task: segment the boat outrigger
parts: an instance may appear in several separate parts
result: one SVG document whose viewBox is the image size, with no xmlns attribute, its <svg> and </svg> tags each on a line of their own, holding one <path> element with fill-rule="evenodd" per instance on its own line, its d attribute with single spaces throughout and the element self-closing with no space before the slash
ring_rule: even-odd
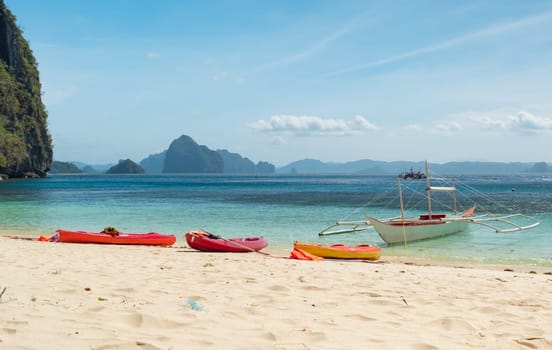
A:
<svg viewBox="0 0 552 350">
<path fill-rule="evenodd" d="M 539 226 L 540 222 L 534 218 L 521 214 L 495 215 L 486 214 L 474 215 L 476 205 L 461 213 L 457 212 L 456 191 L 456 186 L 441 187 L 431 186 L 427 160 L 425 166 L 426 193 L 428 212 L 417 217 L 407 218 L 404 211 L 400 176 L 398 180 L 398 186 L 401 215 L 397 217 L 382 219 L 366 216 L 366 220 L 360 221 L 339 221 L 320 232 L 319 236 L 357 232 L 373 228 L 387 244 L 405 243 L 415 241 L 440 237 L 465 231 L 469 224 L 478 224 L 493 230 L 498 233 L 504 233 L 529 229 Z M 453 202 L 453 214 L 432 213 L 431 192 L 447 192 L 452 194 Z"/>
</svg>

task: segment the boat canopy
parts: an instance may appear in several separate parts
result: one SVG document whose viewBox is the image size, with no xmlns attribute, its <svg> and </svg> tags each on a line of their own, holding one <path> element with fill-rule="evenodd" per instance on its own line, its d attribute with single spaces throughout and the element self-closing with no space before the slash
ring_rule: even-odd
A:
<svg viewBox="0 0 552 350">
<path fill-rule="evenodd" d="M 435 186 L 431 186 L 427 189 L 433 192 L 452 192 L 456 191 L 456 188 L 454 187 L 443 187 Z"/>
</svg>

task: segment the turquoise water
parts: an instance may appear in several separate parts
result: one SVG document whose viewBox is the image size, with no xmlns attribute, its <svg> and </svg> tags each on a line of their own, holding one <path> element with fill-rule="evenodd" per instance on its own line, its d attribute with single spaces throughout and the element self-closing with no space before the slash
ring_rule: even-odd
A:
<svg viewBox="0 0 552 350">
<path fill-rule="evenodd" d="M 301 176 L 143 175 L 52 175 L 45 179 L 0 181 L 0 233 L 33 236 L 50 235 L 58 228 L 77 230 L 100 231 L 106 226 L 113 226 L 125 232 L 155 232 L 176 234 L 180 243 L 184 245 L 183 232 L 201 228 L 226 236 L 261 235 L 268 239 L 272 248 L 290 249 L 294 240 L 325 244 L 336 243 L 354 244 L 368 243 L 384 247 L 384 254 L 412 256 L 437 259 L 456 259 L 488 263 L 525 263 L 552 266 L 552 178 L 532 176 L 459 177 L 454 181 L 459 190 L 458 201 L 464 209 L 477 202 L 479 212 L 505 213 L 514 211 L 537 217 L 543 224 L 535 229 L 501 235 L 477 225 L 471 225 L 468 231 L 443 238 L 410 243 L 407 248 L 400 246 L 387 247 L 374 231 L 323 237 L 317 233 L 338 220 L 362 220 L 365 214 L 377 217 L 398 216 L 397 184 L 395 177 L 363 176 Z M 409 214 L 417 214 L 425 210 L 425 202 L 416 195 L 409 195 L 410 190 L 423 191 L 425 181 L 403 182 L 405 205 L 411 208 Z M 449 204 L 448 198 L 435 194 L 433 203 L 435 211 Z"/>
</svg>

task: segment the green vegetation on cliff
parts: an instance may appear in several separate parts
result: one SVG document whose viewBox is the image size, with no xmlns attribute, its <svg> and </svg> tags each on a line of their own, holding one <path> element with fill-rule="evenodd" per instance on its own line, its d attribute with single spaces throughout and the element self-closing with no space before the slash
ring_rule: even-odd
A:
<svg viewBox="0 0 552 350">
<path fill-rule="evenodd" d="M 0 173 L 8 174 L 11 178 L 32 175 L 45 176 L 52 162 L 53 152 L 50 134 L 47 129 L 47 113 L 41 99 L 41 88 L 36 60 L 28 43 L 23 37 L 21 29 L 16 25 L 15 17 L 6 7 L 3 0 L 0 0 Z"/>
<path fill-rule="evenodd" d="M 125 159 L 127 160 L 120 160 L 118 164 L 112 167 L 106 171 L 106 174 L 144 174 L 145 170 L 140 166 L 131 160 L 129 159 Z"/>
<path fill-rule="evenodd" d="M 205 146 L 199 145 L 189 136 L 183 135 L 172 142 L 165 155 L 163 173 L 223 173 L 223 161 L 221 156 L 216 152 L 211 150 Z"/>
<path fill-rule="evenodd" d="M 69 162 L 53 161 L 51 168 L 50 173 L 65 174 L 69 174 L 82 173 L 82 170 L 72 163 Z"/>
<path fill-rule="evenodd" d="M 249 159 L 237 153 L 232 153 L 227 150 L 220 150 L 212 151 L 208 147 L 198 145 L 190 136 L 183 135 L 171 143 L 170 149 L 157 154 L 153 154 L 142 160 L 140 164 L 149 174 L 166 173 L 211 173 L 244 174 L 275 173 L 275 166 L 267 162 L 259 162 L 256 164 Z M 222 170 L 220 165 L 222 160 Z"/>
</svg>

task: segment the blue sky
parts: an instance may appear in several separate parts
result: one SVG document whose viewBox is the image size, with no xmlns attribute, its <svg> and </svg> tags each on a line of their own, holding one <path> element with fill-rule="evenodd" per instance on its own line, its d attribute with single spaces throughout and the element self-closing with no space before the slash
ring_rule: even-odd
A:
<svg viewBox="0 0 552 350">
<path fill-rule="evenodd" d="M 228 149 L 256 161 L 265 160 L 280 166 L 306 157 L 336 162 L 364 159 L 444 162 L 469 160 L 492 161 L 552 161 L 552 3 L 548 1 L 252 1 L 103 0 L 85 1 L 61 0 L 3 0 L 15 16 L 37 58 L 56 160 L 102 164 L 129 158 L 137 161 L 168 148 L 170 142 L 184 133 L 212 149 Z"/>
</svg>

